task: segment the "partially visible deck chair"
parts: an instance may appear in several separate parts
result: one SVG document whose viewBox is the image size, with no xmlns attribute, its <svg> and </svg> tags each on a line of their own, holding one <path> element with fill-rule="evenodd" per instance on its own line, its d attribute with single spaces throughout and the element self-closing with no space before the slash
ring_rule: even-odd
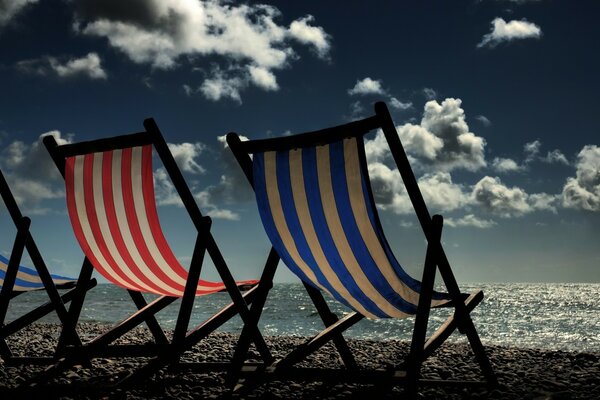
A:
<svg viewBox="0 0 600 400">
<path fill-rule="evenodd" d="M 290 376 L 301 380 L 302 376 L 323 379 L 327 376 L 372 382 L 379 378 L 386 381 L 403 383 L 408 393 L 414 393 L 421 378 L 421 365 L 457 328 L 466 334 L 487 383 L 496 383 L 495 375 L 469 314 L 484 296 L 481 290 L 469 295 L 461 293 L 441 244 L 442 217 L 437 215 L 431 218 L 385 103 L 376 103 L 374 116 L 339 126 L 312 132 L 278 138 L 243 141 L 234 132 L 227 135 L 227 142 L 254 189 L 261 219 L 273 247 L 265 276 L 272 276 L 280 258 L 303 282 L 323 321 L 326 329 L 266 369 L 261 378 L 254 377 L 255 384 L 262 379 Z M 377 129 L 382 129 L 428 243 L 425 256 L 422 281 L 415 280 L 406 273 L 395 258 L 382 230 L 369 179 L 363 136 Z M 409 355 L 397 370 L 382 373 L 365 371 L 358 366 L 341 333 L 363 318 L 402 318 L 416 316 Z M 296 364 L 331 340 L 339 352 L 345 369 L 331 372 L 297 368 Z M 454 307 L 454 313 L 428 340 L 426 336 L 430 308 Z M 321 292 L 328 294 L 354 311 L 340 320 L 331 312 Z M 448 293 L 434 292 L 435 271 L 440 272 Z M 260 317 L 265 298 L 255 300 L 251 310 L 255 319 Z M 237 357 L 242 357 L 247 347 L 239 346 Z"/>
<path fill-rule="evenodd" d="M 141 378 L 166 364 L 177 363 L 181 354 L 238 313 L 244 322 L 250 314 L 246 304 L 254 297 L 256 280 L 235 281 L 210 231 L 211 219 L 202 215 L 165 141 L 153 119 L 146 119 L 143 132 L 59 146 L 51 135 L 44 139 L 45 145 L 65 179 L 67 207 L 74 233 L 85 256 L 80 276 L 81 280 L 89 279 L 94 269 L 112 283 L 127 290 L 138 310 L 103 334 L 91 340 L 76 350 L 76 356 L 97 357 L 145 356 L 151 359 L 129 379 Z M 152 167 L 153 147 L 167 172 L 197 232 L 189 269 L 185 269 L 177 259 L 166 240 L 160 225 L 156 205 Z M 190 329 L 189 323 L 195 297 L 220 292 L 227 291 L 233 302 L 201 324 Z M 154 315 L 177 299 L 181 300 L 176 326 L 170 340 Z M 144 321 L 148 327 L 153 340 L 144 345 L 117 345 L 116 340 Z M 223 282 L 212 282 L 200 278 L 205 251 L 210 256 Z M 268 349 L 256 325 L 251 329 L 247 329 L 250 341 L 256 343 L 258 350 L 268 359 Z M 55 369 L 70 365 L 77 359 L 72 357 L 63 360 Z M 72 307 L 81 308 L 84 300 L 83 296 L 74 301 Z M 144 294 L 159 295 L 148 303 Z M 242 296 L 239 287 L 251 288 Z"/>
<path fill-rule="evenodd" d="M 71 300 L 77 291 L 75 279 L 57 275 L 50 273 L 29 230 L 30 224 L 30 219 L 23 216 L 4 176 L 0 170 L 0 194 L 12 221 L 16 228 L 16 235 L 9 258 L 0 255 L 0 356 L 6 363 L 37 363 L 52 362 L 55 356 L 16 356 L 10 348 L 6 340 L 10 336 L 17 333 L 34 322 L 54 311 L 63 325 L 68 325 L 69 319 L 65 303 Z M 24 293 L 45 290 L 48 296 L 48 301 L 9 322 L 5 322 L 11 300 Z M 63 336 L 64 340 L 63 344 L 79 344 L 79 339 L 75 331 L 70 331 L 68 336 L 64 330 Z M 28 253 L 33 263 L 33 269 L 20 265 L 24 250 Z M 95 279 L 86 284 L 85 291 L 95 285 Z M 71 289 L 61 296 L 58 289 Z M 57 342 L 57 352 L 59 343 Z"/>
</svg>

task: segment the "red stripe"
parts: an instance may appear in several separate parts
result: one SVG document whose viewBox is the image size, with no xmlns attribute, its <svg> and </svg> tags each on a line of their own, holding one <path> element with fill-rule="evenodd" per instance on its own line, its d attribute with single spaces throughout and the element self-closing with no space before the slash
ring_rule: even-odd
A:
<svg viewBox="0 0 600 400">
<path fill-rule="evenodd" d="M 108 152 L 104 152 L 102 160 L 102 198 L 111 236 L 117 250 L 129 270 L 137 277 L 141 276 L 141 272 L 137 273 L 135 271 L 135 265 L 125 245 L 116 214 L 114 200 L 112 171 L 113 151 Z M 143 283 L 148 284 L 147 280 L 140 279 Z"/>
<path fill-rule="evenodd" d="M 142 163 L 142 174 L 143 196 L 145 205 L 147 220 L 153 237 L 157 247 L 165 260 L 170 266 L 174 272 L 186 281 L 188 273 L 181 265 L 173 253 L 165 238 L 160 225 L 155 201 L 154 184 L 152 173 L 152 150 L 151 146 L 145 146 L 143 150 Z"/>
<path fill-rule="evenodd" d="M 85 255 L 94 267 L 104 276 L 111 280 L 108 275 L 92 252 L 83 232 L 77 210 L 74 189 L 75 172 L 74 171 L 75 157 L 70 157 L 66 159 L 65 168 L 65 174 L 66 196 L 67 207 L 71 223 L 75 236 L 79 243 Z"/>
<path fill-rule="evenodd" d="M 142 191 L 148 224 L 157 247 L 172 270 L 185 280 L 189 275 L 178 261 L 167 242 L 160 226 L 155 200 L 152 164 L 152 147 L 148 145 L 142 148 L 142 171 L 131 171 L 132 148 L 122 150 L 121 185 L 128 228 L 142 259 L 157 277 L 180 292 L 165 293 L 166 291 L 154 284 L 139 268 L 133 260 L 124 242 L 123 235 L 118 223 L 114 202 L 112 180 L 112 152 L 103 152 L 102 165 L 102 197 L 111 235 L 119 253 L 133 274 L 158 294 L 181 296 L 184 290 L 183 286 L 174 282 L 160 269 L 150 253 L 141 231 L 133 200 L 132 173 L 142 173 Z M 98 248 L 118 276 L 129 285 L 125 288 L 141 291 L 148 291 L 133 282 L 114 260 L 103 238 L 98 221 L 93 194 L 93 154 L 86 154 L 84 160 L 83 178 L 86 215 Z M 77 212 L 74 194 L 74 171 L 75 157 L 71 157 L 66 160 L 66 175 L 67 207 L 76 237 L 85 254 L 97 270 L 110 281 L 119 286 L 124 287 L 110 275 L 95 256 L 85 238 Z M 211 282 L 200 279 L 197 285 L 209 287 L 209 289 L 196 289 L 196 295 L 210 294 L 224 289 L 223 282 Z M 256 285 L 257 280 L 236 281 L 237 285 Z"/>
<path fill-rule="evenodd" d="M 142 288 L 131 279 L 128 275 L 115 261 L 106 244 L 99 225 L 96 209 L 96 201 L 93 190 L 95 183 L 93 175 L 94 153 L 84 155 L 83 179 L 84 195 L 84 203 L 89 225 L 98 248 L 108 264 L 112 269 L 125 283 L 125 285 L 114 279 L 110 273 L 98 262 L 100 272 L 104 271 L 103 275 L 117 285 L 136 290 L 142 290 Z"/>
<path fill-rule="evenodd" d="M 125 212 L 127 221 L 127 228 L 132 236 L 135 246 L 142 257 L 142 261 L 147 265 L 152 273 L 160 279 L 165 279 L 165 274 L 159 275 L 156 267 L 150 264 L 148 258 L 144 256 L 144 250 L 147 250 L 141 234 L 135 210 L 133 197 L 131 159 L 132 159 L 132 148 L 127 148 L 122 150 L 121 177 L 121 187 Z M 162 293 L 170 295 L 175 295 L 175 293 L 163 293 L 166 291 L 153 283 L 146 274 L 142 273 L 134 262 L 130 267 L 135 274 L 157 293 Z"/>
<path fill-rule="evenodd" d="M 187 279 L 187 272 L 181 265 L 174 254 L 165 237 L 160 224 L 155 201 L 154 186 L 151 168 L 152 156 L 151 147 L 147 146 L 144 150 L 143 157 L 143 190 L 145 206 L 149 225 L 155 242 L 161 253 L 167 262 L 175 272 L 179 274 L 182 278 Z M 224 289 L 223 283 L 217 282 L 212 282 L 200 279 L 198 284 L 212 288 L 213 289 L 197 289 L 197 295 L 211 293 Z"/>
<path fill-rule="evenodd" d="M 87 219 L 95 241 L 98 248 L 108 264 L 126 285 L 115 279 L 105 268 L 95 256 L 90 247 L 86 242 L 88 253 L 85 254 L 89 257 L 93 257 L 95 261 L 90 260 L 99 272 L 112 282 L 118 286 L 140 290 L 139 286 L 134 283 L 116 264 L 112 256 L 108 250 L 100 230 L 97 216 L 93 191 L 94 182 L 93 177 L 93 166 L 94 154 L 88 154 L 84 156 L 83 175 L 84 203 Z M 83 240 L 85 240 L 85 236 L 82 236 Z"/>
</svg>

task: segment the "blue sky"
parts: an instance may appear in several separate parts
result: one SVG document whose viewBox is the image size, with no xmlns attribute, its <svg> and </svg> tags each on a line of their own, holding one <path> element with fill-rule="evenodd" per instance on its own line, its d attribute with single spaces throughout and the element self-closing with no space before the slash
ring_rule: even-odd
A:
<svg viewBox="0 0 600 400">
<path fill-rule="evenodd" d="M 295 1 L 236 2 L 185 0 L 79 0 L 0 0 L 0 165 L 25 213 L 33 217 L 33 232 L 51 270 L 76 275 L 82 260 L 65 212 L 63 184 L 39 139 L 49 133 L 68 143 L 141 130 L 144 117 L 154 117 L 172 149 L 203 212 L 213 216 L 213 231 L 236 278 L 258 277 L 268 248 L 250 191 L 222 138 L 231 130 L 251 138 L 283 135 L 331 126 L 370 115 L 375 100 L 387 102 L 431 211 L 445 215 L 444 243 L 459 280 L 474 282 L 522 281 L 575 282 L 600 282 L 600 129 L 599 110 L 600 30 L 596 20 L 600 6 L 596 1 L 500 0 L 371 2 Z M 417 277 L 423 261 L 425 245 L 402 185 L 378 134 L 372 134 L 367 144 L 370 172 L 386 233 L 402 265 Z M 159 164 L 154 167 L 160 216 L 169 241 L 184 264 L 189 260 L 195 233 Z M 0 252 L 8 254 L 14 233 L 2 211 Z M 295 279 L 281 267 L 277 280 L 286 281 Z M 214 278 L 214 271 L 207 269 L 207 277 Z"/>
</svg>

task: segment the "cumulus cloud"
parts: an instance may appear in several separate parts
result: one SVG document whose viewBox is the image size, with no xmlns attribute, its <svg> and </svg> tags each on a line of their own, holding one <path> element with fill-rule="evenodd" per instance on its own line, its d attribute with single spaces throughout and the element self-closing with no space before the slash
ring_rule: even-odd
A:
<svg viewBox="0 0 600 400">
<path fill-rule="evenodd" d="M 0 28 L 6 26 L 14 17 L 25 9 L 28 5 L 32 4 L 37 3 L 38 0 L 0 0 Z"/>
<path fill-rule="evenodd" d="M 546 156 L 541 156 L 540 152 L 542 144 L 540 140 L 536 139 L 535 141 L 529 142 L 524 145 L 525 163 L 528 164 L 534 161 L 539 161 L 550 164 L 556 163 L 560 164 L 569 165 L 569 162 L 565 155 L 558 149 L 556 149 L 547 152 Z"/>
<path fill-rule="evenodd" d="M 527 193 L 521 189 L 516 187 L 510 188 L 502 184 L 499 178 L 495 178 L 487 176 L 478 181 L 473 190 L 473 197 L 475 201 L 487 210 L 497 214 L 503 217 L 519 216 L 530 212 L 531 208 L 527 201 Z"/>
<path fill-rule="evenodd" d="M 470 203 L 470 199 L 462 185 L 453 182 L 451 176 L 448 172 L 435 172 L 437 173 L 426 174 L 418 179 L 419 187 L 428 206 L 437 211 L 450 211 L 458 209 Z"/>
<path fill-rule="evenodd" d="M 385 92 L 382 87 L 381 81 L 373 79 L 369 77 L 357 81 L 353 88 L 349 89 L 348 92 L 351 95 L 357 95 L 380 94 L 384 94 Z"/>
<path fill-rule="evenodd" d="M 376 203 L 381 209 L 390 210 L 398 214 L 406 214 L 415 212 L 405 188 L 401 176 L 396 168 L 392 169 L 385 164 L 380 162 L 369 163 L 369 174 Z M 450 211 L 458 209 L 470 203 L 470 196 L 462 185 L 454 183 L 449 173 L 445 172 L 437 172 L 424 175 L 418 179 L 418 185 L 428 206 L 432 209 L 438 211 Z"/>
<path fill-rule="evenodd" d="M 253 199 L 253 194 L 250 186 L 243 172 L 228 147 L 225 136 L 218 136 L 217 140 L 219 144 L 220 150 L 217 157 L 219 162 L 223 164 L 223 170 L 228 173 L 221 175 L 218 183 L 209 186 L 195 193 L 195 197 L 204 211 L 208 213 L 211 217 L 231 220 L 235 220 L 239 219 L 239 215 L 226 207 L 235 203 L 240 202 L 249 201 Z M 241 140 L 247 140 L 245 136 L 240 136 Z"/>
<path fill-rule="evenodd" d="M 212 101 L 226 98 L 241 101 L 240 92 L 251 85 L 267 90 L 278 90 L 274 71 L 288 66 L 298 56 L 292 46 L 292 42 L 310 46 L 322 57 L 326 57 L 330 47 L 330 38 L 321 27 L 312 25 L 313 18 L 308 16 L 294 20 L 289 27 L 277 23 L 280 13 L 274 6 L 258 4 L 237 4 L 222 0 L 201 1 L 163 0 L 134 0 L 124 3 L 118 0 L 84 0 L 77 2 L 77 18 L 76 31 L 82 34 L 106 38 L 111 46 L 121 51 L 136 63 L 151 65 L 155 68 L 166 69 L 179 67 L 182 61 L 194 64 L 203 57 L 211 57 L 211 61 L 216 60 L 227 66 L 224 71 L 218 70 L 207 76 L 198 91 Z"/>
<path fill-rule="evenodd" d="M 213 77 L 204 81 L 199 89 L 207 99 L 214 101 L 220 100 L 224 98 L 229 98 L 241 104 L 241 98 L 240 91 L 247 87 L 247 82 L 245 79 L 238 77 L 233 77 L 227 78 L 220 74 L 218 74 Z"/>
<path fill-rule="evenodd" d="M 428 101 L 425 106 L 423 115 L 420 125 L 408 123 L 397 128 L 400 136 L 408 152 L 424 163 L 449 171 L 456 168 L 462 168 L 473 171 L 477 170 L 486 165 L 484 153 L 485 140 L 471 132 L 465 120 L 465 114 L 461 106 L 461 99 L 447 98 L 441 104 L 434 100 Z"/>
<path fill-rule="evenodd" d="M 101 65 L 100 57 L 95 53 L 88 53 L 85 57 L 69 60 L 63 64 L 59 63 L 56 59 L 50 58 L 50 64 L 53 70 L 61 77 L 68 77 L 82 75 L 94 79 L 106 79 L 107 75 Z"/>
<path fill-rule="evenodd" d="M 497 225 L 496 221 L 483 219 L 479 218 L 472 214 L 468 214 L 459 218 L 444 218 L 444 224 L 451 227 L 474 227 L 482 229 L 487 229 Z"/>
<path fill-rule="evenodd" d="M 556 149 L 555 150 L 549 151 L 545 157 L 541 158 L 541 161 L 552 164 L 553 163 L 557 163 L 567 165 L 569 165 L 569 162 L 566 157 L 560 150 Z"/>
<path fill-rule="evenodd" d="M 205 172 L 205 169 L 197 163 L 196 158 L 198 157 L 205 147 L 202 143 L 193 143 L 183 142 L 185 143 L 176 144 L 168 143 L 168 146 L 176 162 L 182 170 L 188 172 L 196 174 L 201 174 Z"/>
<path fill-rule="evenodd" d="M 199 182 L 193 180 L 189 182 L 191 190 L 203 213 L 215 218 L 234 220 L 239 219 L 239 214 L 222 206 L 233 204 L 232 203 L 251 199 L 251 191 L 248 183 L 237 165 L 233 165 L 235 161 L 229 150 L 223 145 L 225 138 L 220 136 L 221 150 L 217 156 L 219 162 L 223 162 L 229 166 L 225 170 L 234 172 L 229 175 L 222 175 L 218 183 L 204 187 L 200 187 Z M 199 164 L 198 159 L 201 154 L 205 152 L 206 146 L 200 143 L 187 143 L 175 144 L 169 143 L 168 146 L 181 170 L 194 175 L 203 174 L 207 171 Z M 161 206 L 184 206 L 164 167 L 160 167 L 154 171 L 154 181 L 157 204 Z"/>
<path fill-rule="evenodd" d="M 270 91 L 275 91 L 279 89 L 275 76 L 272 72 L 267 69 L 255 66 L 249 66 L 249 71 L 251 78 L 252 82 L 257 86 L 265 90 Z"/>
<path fill-rule="evenodd" d="M 562 203 L 564 207 L 596 212 L 600 212 L 600 147 L 593 145 L 586 145 L 579 153 L 577 157 L 576 168 L 576 176 L 568 178 L 562 192 Z"/>
<path fill-rule="evenodd" d="M 520 166 L 514 160 L 507 158 L 495 157 L 492 162 L 492 168 L 496 171 L 502 173 L 521 171 L 524 168 Z"/>
<path fill-rule="evenodd" d="M 406 110 L 412 108 L 412 102 L 403 102 L 394 97 L 391 97 L 389 101 L 390 106 L 395 109 L 402 110 Z"/>
<path fill-rule="evenodd" d="M 492 125 L 491 121 L 486 117 L 482 115 L 479 115 L 474 118 L 479 121 L 483 125 L 486 127 L 488 127 Z"/>
<path fill-rule="evenodd" d="M 437 93 L 434 89 L 430 88 L 423 88 L 423 94 L 427 100 L 435 100 L 437 97 Z"/>
<path fill-rule="evenodd" d="M 328 56 L 331 45 L 330 44 L 331 38 L 321 27 L 308 25 L 314 21 L 314 17 L 310 15 L 292 22 L 289 29 L 290 35 L 301 43 L 313 46 L 315 50 L 320 57 L 325 58 Z"/>
<path fill-rule="evenodd" d="M 549 211 L 556 212 L 555 205 L 557 201 L 557 197 L 546 193 L 528 194 L 522 189 L 517 187 L 509 187 L 503 184 L 499 178 L 495 177 L 486 176 L 474 185 L 473 190 L 471 195 L 473 203 L 478 205 L 490 212 L 505 218 L 516 217 L 535 211 Z"/>
<path fill-rule="evenodd" d="M 53 135 L 59 144 L 65 144 L 70 142 L 70 137 L 64 138 L 59 131 L 55 130 L 41 134 L 34 143 L 27 143 L 17 140 L 7 145 L 2 151 L 2 156 L 0 160 L 0 166 L 7 180 L 16 199 L 26 212 L 32 214 L 40 214 L 50 211 L 42 205 L 43 201 L 62 197 L 64 194 L 61 183 L 62 179 L 57 169 L 45 148 L 42 142 L 43 137 Z"/>
<path fill-rule="evenodd" d="M 538 155 L 540 150 L 541 144 L 540 140 L 534 140 L 536 141 L 529 142 L 524 145 L 524 150 L 526 158 L 525 157 L 525 162 L 527 163 L 533 161 Z"/>
<path fill-rule="evenodd" d="M 493 47 L 500 43 L 521 39 L 532 38 L 539 39 L 542 34 L 540 27 L 533 23 L 523 20 L 514 20 L 507 22 L 501 18 L 496 18 L 491 22 L 492 26 L 492 29 L 490 33 L 484 35 L 477 47 Z"/>
<path fill-rule="evenodd" d="M 62 61 L 55 57 L 45 57 L 37 59 L 25 60 L 20 61 L 16 64 L 17 68 L 23 72 L 44 75 L 54 74 L 63 78 L 68 78 L 82 76 L 92 79 L 107 79 L 107 74 L 101 64 L 101 60 L 97 53 L 92 52 L 81 58 L 73 58 Z"/>
</svg>

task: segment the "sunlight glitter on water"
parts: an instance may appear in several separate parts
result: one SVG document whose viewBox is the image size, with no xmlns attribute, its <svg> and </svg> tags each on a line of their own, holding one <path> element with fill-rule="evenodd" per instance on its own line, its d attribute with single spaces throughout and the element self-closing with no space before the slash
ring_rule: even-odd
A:
<svg viewBox="0 0 600 400">
<path fill-rule="evenodd" d="M 473 319 L 484 343 L 533 348 L 600 352 L 600 284 L 505 284 L 462 285 L 465 291 L 481 288 L 485 294 L 484 302 L 473 312 Z M 322 323 L 302 285 L 298 284 L 276 284 L 270 294 L 264 309 L 260 324 L 265 335 L 313 335 L 322 329 Z M 134 307 L 124 290 L 108 285 L 100 285 L 88 293 L 81 320 L 114 323 L 134 311 Z M 375 321 L 363 320 L 348 330 L 348 337 L 379 340 L 393 339 L 410 340 L 413 319 L 398 320 L 384 319 Z M 210 316 L 215 309 L 228 303 L 228 297 L 223 293 L 197 298 L 191 323 L 197 324 Z M 34 303 L 44 301 L 44 293 L 31 293 L 16 299 L 12 303 L 8 319 L 13 318 Z M 177 303 L 158 315 L 161 322 L 170 328 L 174 326 L 178 310 Z M 450 313 L 448 309 L 432 310 L 429 331 L 443 322 Z M 240 332 L 242 322 L 237 316 L 222 328 L 227 331 Z M 329 305 L 339 315 L 350 311 L 331 300 Z M 461 336 L 453 335 L 454 340 L 463 340 Z M 56 318 L 47 318 L 49 322 Z"/>
</svg>

